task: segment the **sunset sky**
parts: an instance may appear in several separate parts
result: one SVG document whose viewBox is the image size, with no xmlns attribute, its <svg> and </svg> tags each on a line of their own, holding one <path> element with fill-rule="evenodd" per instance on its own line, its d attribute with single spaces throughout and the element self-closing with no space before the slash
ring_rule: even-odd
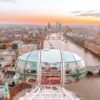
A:
<svg viewBox="0 0 100 100">
<path fill-rule="evenodd" d="M 0 23 L 9 23 L 26 24 L 47 24 L 48 22 L 55 23 L 57 21 L 61 22 L 65 24 L 100 24 L 100 0 L 0 0 Z"/>
</svg>

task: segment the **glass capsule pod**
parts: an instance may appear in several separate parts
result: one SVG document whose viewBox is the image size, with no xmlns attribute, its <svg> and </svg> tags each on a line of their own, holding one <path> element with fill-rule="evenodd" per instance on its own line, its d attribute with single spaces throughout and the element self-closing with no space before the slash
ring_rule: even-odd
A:
<svg viewBox="0 0 100 100">
<path fill-rule="evenodd" d="M 16 74 L 18 78 L 19 81 L 21 81 L 25 82 L 29 84 L 38 84 L 36 83 L 45 84 L 63 84 L 68 83 L 79 80 L 85 77 L 86 73 L 86 68 L 84 59 L 77 55 L 77 54 L 67 51 L 60 50 L 54 49 L 49 49 L 45 50 L 38 50 L 26 53 L 19 57 L 16 63 Z"/>
</svg>

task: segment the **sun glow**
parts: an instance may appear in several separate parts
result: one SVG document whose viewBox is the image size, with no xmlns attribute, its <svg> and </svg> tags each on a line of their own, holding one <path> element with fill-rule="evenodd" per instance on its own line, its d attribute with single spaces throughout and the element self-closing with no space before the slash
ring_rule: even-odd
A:
<svg viewBox="0 0 100 100">
<path fill-rule="evenodd" d="M 35 24 L 33 23 L 38 24 L 47 24 L 49 22 L 53 24 L 57 21 L 58 21 L 64 24 L 100 24 L 100 18 L 98 17 L 89 17 L 75 16 L 55 16 L 45 15 L 27 14 L 29 15 L 23 14 L 19 15 L 17 14 L 11 15 L 13 14 L 6 14 L 4 15 L 0 14 L 0 22 L 4 22 L 11 23 L 11 22 L 14 23 L 19 23 L 23 24 L 21 23 L 26 24 Z"/>
</svg>

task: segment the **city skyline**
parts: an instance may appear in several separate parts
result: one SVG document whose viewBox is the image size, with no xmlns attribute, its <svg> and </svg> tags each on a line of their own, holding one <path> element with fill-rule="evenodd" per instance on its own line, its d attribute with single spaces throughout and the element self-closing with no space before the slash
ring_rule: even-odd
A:
<svg viewBox="0 0 100 100">
<path fill-rule="evenodd" d="M 0 0 L 0 23 L 11 23 L 28 24 L 46 24 L 47 22 L 54 23 L 57 21 L 58 21 L 64 24 L 100 24 L 100 5 L 99 7 L 100 1 L 98 0 L 73 0 L 54 0 Z"/>
</svg>

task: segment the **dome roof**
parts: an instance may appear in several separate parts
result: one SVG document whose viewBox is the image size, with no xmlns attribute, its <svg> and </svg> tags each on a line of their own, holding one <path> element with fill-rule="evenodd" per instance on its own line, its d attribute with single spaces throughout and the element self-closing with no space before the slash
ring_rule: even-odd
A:
<svg viewBox="0 0 100 100">
<path fill-rule="evenodd" d="M 61 61 L 67 62 L 71 62 L 83 60 L 82 58 L 74 53 L 66 51 L 59 50 L 55 49 L 49 49 L 45 50 L 39 50 L 26 53 L 19 57 L 18 59 L 29 62 L 38 62 L 39 59 L 41 59 L 41 62 L 46 62 L 50 63 L 63 62 Z"/>
</svg>

